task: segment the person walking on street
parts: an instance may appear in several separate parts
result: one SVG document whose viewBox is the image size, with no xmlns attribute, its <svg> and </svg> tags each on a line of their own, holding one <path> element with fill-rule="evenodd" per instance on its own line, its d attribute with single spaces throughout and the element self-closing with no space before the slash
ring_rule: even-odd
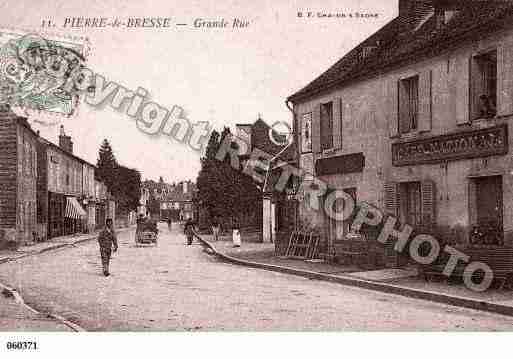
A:
<svg viewBox="0 0 513 359">
<path fill-rule="evenodd" d="M 171 231 L 172 223 L 171 218 L 169 217 L 167 218 L 168 230 Z"/>
<path fill-rule="evenodd" d="M 186 235 L 187 239 L 187 245 L 191 245 L 195 234 L 194 224 L 191 218 L 189 218 L 186 222 L 184 228 L 184 234 Z"/>
<path fill-rule="evenodd" d="M 101 260 L 103 269 L 103 273 L 106 277 L 110 275 L 109 270 L 109 264 L 112 251 L 116 252 L 118 248 L 117 239 L 115 232 L 113 228 L 113 222 L 111 218 L 107 218 L 105 228 L 99 233 L 98 239 L 100 250 Z"/>
<path fill-rule="evenodd" d="M 220 229 L 220 225 L 218 220 L 216 219 L 218 218 L 214 218 L 214 219 L 212 222 L 212 229 L 213 237 L 214 241 L 218 241 L 219 237 Z"/>
<path fill-rule="evenodd" d="M 145 222 L 145 219 L 143 214 L 140 214 L 136 221 L 136 241 L 137 243 L 137 238 L 138 234 L 142 231 L 143 226 Z"/>
</svg>

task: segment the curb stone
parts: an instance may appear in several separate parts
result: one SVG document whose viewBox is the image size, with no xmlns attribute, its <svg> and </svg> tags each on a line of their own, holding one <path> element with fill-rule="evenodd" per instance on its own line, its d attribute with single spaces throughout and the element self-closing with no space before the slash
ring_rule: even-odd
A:
<svg viewBox="0 0 513 359">
<path fill-rule="evenodd" d="M 240 265 L 300 276 L 312 279 L 334 282 L 345 285 L 357 287 L 392 294 L 444 304 L 509 316 L 513 316 L 513 307 L 497 303 L 488 302 L 464 297 L 448 295 L 430 291 L 424 291 L 406 287 L 345 276 L 325 274 L 283 266 L 249 261 L 233 257 L 220 252 L 210 243 L 202 238 L 198 238 L 202 243 L 215 253 L 215 255 L 227 262 Z"/>
<path fill-rule="evenodd" d="M 78 325 L 69 321 L 62 317 L 56 314 L 50 313 L 42 313 L 33 308 L 27 304 L 25 302 L 22 297 L 17 290 L 0 283 L 0 287 L 3 292 L 7 292 L 10 297 L 14 298 L 15 302 L 23 307 L 36 314 L 43 314 L 50 318 L 67 326 L 76 332 L 85 332 L 86 330 Z"/>
<path fill-rule="evenodd" d="M 36 314 L 43 314 L 50 318 L 67 326 L 76 332 L 85 332 L 86 330 L 78 325 L 72 322 L 67 320 L 63 317 L 57 314 L 53 313 L 42 313 L 33 308 L 27 304 L 25 302 L 22 297 L 16 289 L 12 288 L 0 283 L 0 289 L 5 292 L 15 300 L 15 302 L 27 309 Z M 97 238 L 97 235 L 92 235 L 85 238 L 79 240 L 73 243 L 57 244 L 55 246 L 51 246 L 32 253 L 26 253 L 26 254 L 11 258 L 7 258 L 0 260 L 0 264 L 8 262 L 13 261 L 30 256 L 41 254 L 49 251 L 56 250 L 60 248 L 68 247 L 72 247 L 78 244 L 86 242 Z M 131 229 L 131 227 L 126 228 L 118 229 L 118 233 L 126 231 Z"/>
</svg>

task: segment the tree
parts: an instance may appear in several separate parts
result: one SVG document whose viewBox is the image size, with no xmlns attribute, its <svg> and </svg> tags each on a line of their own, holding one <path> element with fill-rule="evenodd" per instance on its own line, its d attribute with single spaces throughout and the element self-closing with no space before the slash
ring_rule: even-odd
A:
<svg viewBox="0 0 513 359">
<path fill-rule="evenodd" d="M 245 214 L 252 211 L 259 211 L 258 201 L 261 201 L 261 193 L 258 188 L 256 183 L 251 177 L 244 174 L 240 169 L 236 169 L 231 166 L 229 156 L 227 156 L 223 162 L 216 159 L 216 154 L 220 145 L 227 136 L 231 136 L 230 129 L 225 127 L 221 135 L 217 131 L 213 131 L 206 148 L 205 157 L 201 159 L 201 169 L 197 179 L 197 186 L 198 190 L 197 199 L 211 220 L 214 217 L 221 217 L 229 221 L 238 220 L 241 225 L 245 225 Z M 246 216 L 247 217 L 258 218 L 258 216 Z M 234 142 L 230 145 L 237 146 Z"/>
<path fill-rule="evenodd" d="M 120 212 L 124 214 L 128 213 L 128 212 L 137 210 L 139 204 L 141 193 L 141 176 L 138 170 L 119 165 L 117 171 L 117 181 L 118 185 L 115 195 Z"/>
<path fill-rule="evenodd" d="M 114 194 L 116 191 L 116 180 L 118 164 L 112 149 L 107 139 L 104 139 L 99 150 L 99 156 L 97 162 L 97 169 L 96 173 L 99 179 L 104 182 L 110 192 Z"/>
<path fill-rule="evenodd" d="M 108 189 L 113 195 L 118 207 L 119 212 L 126 215 L 129 211 L 136 210 L 139 204 L 141 192 L 141 176 L 139 171 L 118 164 L 113 151 L 107 139 L 104 139 L 99 150 L 99 154 L 97 162 L 97 169 L 96 173 L 98 178 L 105 183 Z"/>
<path fill-rule="evenodd" d="M 219 146 L 219 133 L 214 130 L 211 134 L 208 144 L 207 144 L 205 157 L 201 159 L 201 168 L 196 181 L 198 190 L 197 197 L 197 202 L 206 212 L 208 217 L 211 218 L 219 216 L 218 210 L 217 199 L 218 194 L 214 184 L 217 181 L 215 169 L 215 155 Z"/>
</svg>

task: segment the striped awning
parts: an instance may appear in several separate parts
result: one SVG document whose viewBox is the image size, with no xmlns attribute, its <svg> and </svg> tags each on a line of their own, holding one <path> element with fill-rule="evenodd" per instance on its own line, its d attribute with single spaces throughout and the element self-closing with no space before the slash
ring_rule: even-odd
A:
<svg viewBox="0 0 513 359">
<path fill-rule="evenodd" d="M 83 218 L 87 215 L 85 211 L 81 206 L 75 197 L 66 197 L 67 200 L 65 212 L 65 217 L 67 218 L 78 219 Z"/>
</svg>

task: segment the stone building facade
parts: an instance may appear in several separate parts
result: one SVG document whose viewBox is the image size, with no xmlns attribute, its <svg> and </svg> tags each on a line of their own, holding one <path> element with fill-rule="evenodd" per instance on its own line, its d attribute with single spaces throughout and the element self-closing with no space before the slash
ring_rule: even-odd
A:
<svg viewBox="0 0 513 359">
<path fill-rule="evenodd" d="M 39 235 L 41 239 L 82 232 L 90 232 L 103 223 L 108 212 L 106 195 L 100 198 L 97 187 L 99 185 L 95 179 L 95 166 L 77 156 L 73 152 L 73 143 L 70 136 L 66 135 L 62 126 L 58 145 L 39 137 L 38 152 L 40 174 L 38 178 L 38 225 Z"/>
<path fill-rule="evenodd" d="M 398 17 L 360 44 L 319 77 L 288 99 L 293 105 L 300 166 L 335 189 L 345 190 L 358 201 L 368 202 L 414 227 L 434 228 L 458 242 L 469 243 L 473 229 L 494 231 L 497 244 L 513 245 L 513 195 L 512 152 L 508 144 L 512 132 L 513 98 L 513 4 L 509 1 L 427 1 L 401 0 Z M 305 199 L 300 210 L 301 220 L 319 228 L 324 237 L 337 241 L 343 240 L 349 229 L 345 223 L 334 222 L 321 211 L 312 210 Z"/>
<path fill-rule="evenodd" d="M 18 245 L 33 241 L 37 234 L 36 215 L 36 192 L 37 170 L 37 149 L 38 135 L 33 131 L 25 118 L 16 115 L 5 105 L 0 110 L 0 211 L 0 247 L 9 242 Z"/>
</svg>

